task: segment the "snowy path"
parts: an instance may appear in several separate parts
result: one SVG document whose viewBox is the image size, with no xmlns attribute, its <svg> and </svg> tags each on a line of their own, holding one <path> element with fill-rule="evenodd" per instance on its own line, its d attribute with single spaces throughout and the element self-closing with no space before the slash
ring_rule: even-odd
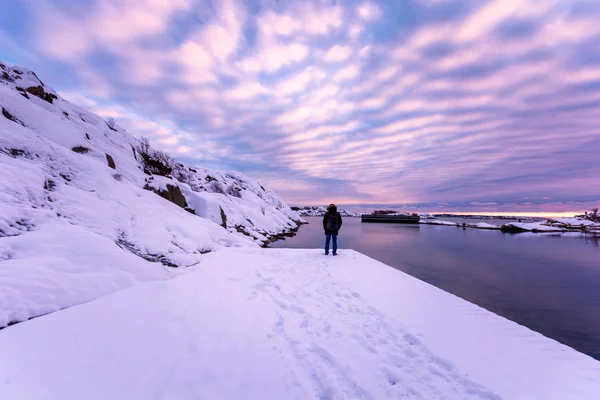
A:
<svg viewBox="0 0 600 400">
<path fill-rule="evenodd" d="M 357 253 L 345 250 L 339 257 L 325 257 L 316 250 L 228 249 L 205 255 L 196 270 L 168 281 L 143 283 L 117 293 L 0 331 L 0 399 L 19 399 L 360 399 L 598 399 L 600 394 L 600 363 L 575 351 Z"/>
</svg>

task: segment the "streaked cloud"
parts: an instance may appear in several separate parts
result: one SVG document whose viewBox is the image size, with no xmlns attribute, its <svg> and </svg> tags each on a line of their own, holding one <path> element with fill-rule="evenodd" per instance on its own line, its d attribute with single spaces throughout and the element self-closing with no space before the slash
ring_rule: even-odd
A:
<svg viewBox="0 0 600 400">
<path fill-rule="evenodd" d="M 393 204 L 414 209 L 535 210 L 582 209 L 600 200 L 599 170 L 600 134 L 597 124 L 600 110 L 600 9 L 592 0 L 512 0 L 470 1 L 454 0 L 270 2 L 187 0 L 164 2 L 152 0 L 88 0 L 66 8 L 62 0 L 46 0 L 25 3 L 9 0 L 16 10 L 0 33 L 0 58 L 20 61 L 34 68 L 43 79 L 74 100 L 115 118 L 132 132 L 149 136 L 157 145 L 186 161 L 242 171 L 270 183 L 291 203 L 309 204 L 333 201 L 360 204 Z"/>
</svg>

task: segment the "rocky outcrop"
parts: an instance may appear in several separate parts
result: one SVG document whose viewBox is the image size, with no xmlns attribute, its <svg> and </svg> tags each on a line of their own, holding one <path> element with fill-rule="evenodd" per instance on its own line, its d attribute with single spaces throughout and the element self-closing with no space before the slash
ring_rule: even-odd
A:
<svg viewBox="0 0 600 400">
<path fill-rule="evenodd" d="M 165 189 L 157 188 L 147 184 L 144 189 L 152 191 L 158 194 L 158 195 L 180 207 L 192 212 L 189 208 L 186 200 L 179 187 L 179 186 L 168 184 L 165 187 Z"/>
<path fill-rule="evenodd" d="M 174 159 L 165 152 L 152 148 L 148 140 L 143 138 L 139 139 L 128 133 L 111 118 L 104 119 L 63 99 L 41 81 L 34 72 L 22 67 L 10 67 L 0 63 L 0 103 L 2 114 L 0 119 L 7 118 L 22 125 L 27 132 L 33 131 L 27 125 L 37 126 L 36 135 L 46 136 L 53 146 L 49 147 L 42 146 L 33 153 L 30 147 L 21 146 L 24 137 L 22 131 L 0 136 L 0 152 L 13 158 L 20 157 L 34 159 L 27 154 L 36 154 L 34 162 L 47 159 L 47 165 L 43 170 L 48 172 L 57 184 L 57 190 L 63 183 L 73 187 L 81 186 L 87 193 L 100 193 L 94 182 L 82 182 L 89 173 L 80 173 L 79 168 L 72 165 L 88 165 L 92 168 L 99 167 L 99 173 L 106 174 L 105 165 L 115 170 L 119 161 L 119 170 L 110 172 L 113 178 L 129 187 L 133 184 L 159 194 L 161 201 L 165 199 L 203 219 L 207 219 L 225 228 L 237 240 L 240 232 L 258 245 L 296 228 L 304 221 L 275 193 L 263 184 L 236 172 L 223 173 L 198 166 L 189 166 Z M 86 155 L 86 157 L 67 157 L 64 163 L 56 153 L 62 150 Z M 40 98 L 58 99 L 51 105 L 45 105 L 33 96 Z M 32 145 L 38 146 L 38 139 L 30 139 Z M 172 211 L 173 207 L 167 204 L 167 208 Z M 44 118 L 44 125 L 38 122 Z"/>
<path fill-rule="evenodd" d="M 222 222 L 221 226 L 226 229 L 227 229 L 227 217 L 223 209 L 219 206 Z M 241 226 L 237 228 L 238 233 L 239 232 L 245 232 L 242 228 Z"/>
<path fill-rule="evenodd" d="M 37 85 L 39 86 L 33 86 L 26 89 L 27 92 L 35 96 L 52 104 L 53 102 L 57 97 L 55 94 L 47 92 L 44 89 L 41 85 Z"/>
<path fill-rule="evenodd" d="M 305 207 L 291 207 L 291 209 L 297 212 L 301 217 L 308 216 L 323 216 L 327 211 L 326 206 L 307 206 Z M 350 212 L 343 209 L 338 208 L 338 212 L 344 217 L 358 217 L 359 215 L 355 213 Z"/>
<path fill-rule="evenodd" d="M 20 67 L 8 67 L 5 65 L 0 63 L 0 79 L 15 84 L 15 89 L 23 96 L 28 99 L 30 94 L 39 98 L 51 104 L 58 98 L 55 92 L 44 84 L 37 76 L 34 72 Z"/>
<path fill-rule="evenodd" d="M 72 151 L 77 153 L 84 154 L 88 153 L 90 150 L 91 149 L 81 146 L 76 146 L 71 149 Z"/>
<path fill-rule="evenodd" d="M 598 208 L 593 208 L 590 212 L 586 212 L 583 216 L 581 216 L 583 219 L 591 221 L 596 223 L 600 223 L 600 209 Z"/>
<path fill-rule="evenodd" d="M 109 167 L 113 169 L 116 169 L 116 165 L 112 156 L 107 153 L 105 154 L 106 156 L 107 162 Z"/>
</svg>

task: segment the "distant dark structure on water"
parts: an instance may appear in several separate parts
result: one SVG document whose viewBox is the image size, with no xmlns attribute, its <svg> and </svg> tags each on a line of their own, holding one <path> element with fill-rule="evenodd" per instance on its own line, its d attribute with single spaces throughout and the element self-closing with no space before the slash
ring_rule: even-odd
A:
<svg viewBox="0 0 600 400">
<path fill-rule="evenodd" d="M 409 224 L 418 223 L 420 219 L 420 216 L 416 214 L 402 214 L 380 213 L 374 212 L 376 213 L 366 215 L 362 215 L 361 222 L 389 223 L 405 223 Z"/>
</svg>

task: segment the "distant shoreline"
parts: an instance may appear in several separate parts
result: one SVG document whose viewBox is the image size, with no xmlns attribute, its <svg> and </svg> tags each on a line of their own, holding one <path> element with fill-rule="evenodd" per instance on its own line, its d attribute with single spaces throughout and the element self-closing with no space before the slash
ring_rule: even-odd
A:
<svg viewBox="0 0 600 400">
<path fill-rule="evenodd" d="M 485 214 L 467 214 L 445 213 L 430 214 L 436 218 L 441 217 L 456 217 L 468 219 L 505 219 L 509 220 L 510 219 L 528 219 L 532 220 L 537 219 L 544 219 L 548 217 L 543 217 L 528 215 L 515 215 L 507 214 L 503 215 Z"/>
</svg>

